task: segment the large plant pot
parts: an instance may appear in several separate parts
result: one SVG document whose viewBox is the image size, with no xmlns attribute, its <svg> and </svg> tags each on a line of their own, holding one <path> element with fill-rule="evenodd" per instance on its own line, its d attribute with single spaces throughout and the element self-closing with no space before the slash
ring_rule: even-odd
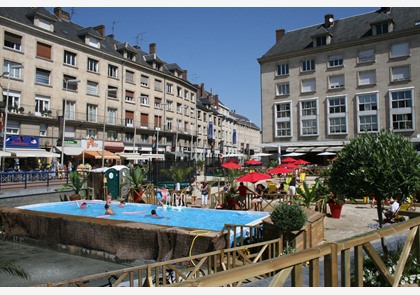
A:
<svg viewBox="0 0 420 295">
<path fill-rule="evenodd" d="M 334 218 L 340 219 L 338 218 L 340 218 L 343 204 L 329 204 L 331 215 Z"/>
</svg>

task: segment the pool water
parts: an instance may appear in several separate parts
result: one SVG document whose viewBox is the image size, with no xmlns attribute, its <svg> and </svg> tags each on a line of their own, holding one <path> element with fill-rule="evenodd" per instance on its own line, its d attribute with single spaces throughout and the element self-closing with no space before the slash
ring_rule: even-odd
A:
<svg viewBox="0 0 420 295">
<path fill-rule="evenodd" d="M 267 212 L 245 211 L 206 209 L 184 207 L 179 207 L 161 206 L 148 204 L 126 203 L 124 207 L 119 207 L 119 202 L 112 202 L 111 207 L 116 215 L 105 215 L 104 201 L 86 201 L 87 205 L 86 209 L 78 208 L 82 201 L 71 201 L 67 202 L 61 202 L 37 204 L 17 207 L 23 209 L 37 211 L 88 217 L 97 218 L 104 218 L 112 220 L 120 220 L 153 224 L 179 227 L 199 229 L 205 230 L 220 231 L 225 224 L 248 225 L 258 224 L 263 219 L 270 214 Z M 155 209 L 159 218 L 151 217 L 151 211 Z"/>
</svg>

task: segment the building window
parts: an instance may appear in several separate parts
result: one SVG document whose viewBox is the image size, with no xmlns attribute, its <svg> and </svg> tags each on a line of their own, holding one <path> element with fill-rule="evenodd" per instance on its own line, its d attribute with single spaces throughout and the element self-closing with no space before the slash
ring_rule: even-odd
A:
<svg viewBox="0 0 420 295">
<path fill-rule="evenodd" d="M 42 116 L 45 110 L 49 110 L 50 108 L 50 97 L 38 95 L 36 95 L 35 98 L 35 115 L 38 116 Z"/>
<path fill-rule="evenodd" d="M 8 98 L 8 107 L 9 111 L 12 111 L 12 107 L 14 111 L 12 112 L 18 112 L 17 107 L 21 106 L 20 105 L 20 100 L 21 94 L 22 93 L 10 90 L 9 89 L 9 94 L 7 90 L 8 89 L 3 89 L 3 100 L 5 103 Z"/>
<path fill-rule="evenodd" d="M 166 125 L 166 130 L 171 131 L 173 127 L 173 119 L 171 118 L 167 118 L 166 120 L 165 127 Z"/>
<path fill-rule="evenodd" d="M 89 58 L 88 57 L 87 67 L 87 71 L 97 73 L 99 72 L 99 61 Z"/>
<path fill-rule="evenodd" d="M 356 95 L 357 105 L 357 112 L 358 124 L 357 129 L 359 133 L 366 132 L 377 132 L 379 129 L 379 121 L 378 98 L 378 93 L 366 93 L 362 94 Z"/>
<path fill-rule="evenodd" d="M 329 56 L 328 61 L 328 67 L 331 68 L 338 67 L 342 67 L 343 65 L 343 56 L 341 55 L 332 55 L 334 56 Z"/>
<path fill-rule="evenodd" d="M 75 113 L 76 115 L 75 108 L 76 110 L 75 102 L 67 100 L 65 102 L 66 106 L 65 107 L 65 113 L 64 115 L 66 119 L 76 120 L 75 119 Z"/>
<path fill-rule="evenodd" d="M 135 73 L 131 71 L 126 70 L 126 76 L 125 74 L 126 82 L 130 83 L 134 83 L 134 77 Z"/>
<path fill-rule="evenodd" d="M 93 36 L 89 36 L 89 38 L 87 38 L 86 43 L 90 46 L 97 48 L 100 48 L 100 44 L 99 40 L 96 40 L 98 39 L 91 37 Z"/>
<path fill-rule="evenodd" d="M 9 32 L 4 32 L 4 46 L 10 49 L 21 51 L 22 38 L 23 37 Z"/>
<path fill-rule="evenodd" d="M 290 87 L 288 81 L 287 83 L 283 83 L 277 84 L 276 91 L 276 95 L 280 96 L 283 95 L 289 95 L 290 93 Z"/>
<path fill-rule="evenodd" d="M 366 49 L 368 50 L 363 50 L 359 51 L 358 56 L 358 63 L 362 63 L 371 62 L 375 61 L 375 51 L 372 49 Z"/>
<path fill-rule="evenodd" d="M 154 85 L 155 87 L 153 88 L 157 91 L 162 91 L 162 82 L 161 80 L 157 80 L 156 78 Z"/>
<path fill-rule="evenodd" d="M 181 87 L 177 87 L 177 95 L 178 97 L 182 97 L 182 88 Z"/>
<path fill-rule="evenodd" d="M 291 103 L 289 102 L 285 102 L 283 103 L 275 104 L 275 131 L 276 137 L 290 137 L 291 135 Z"/>
<path fill-rule="evenodd" d="M 390 90 L 391 108 L 392 127 L 394 131 L 400 131 L 413 130 L 413 116 L 414 112 L 413 105 L 413 89 L 407 89 L 403 90 L 399 89 L 400 90 Z"/>
<path fill-rule="evenodd" d="M 130 111 L 125 111 L 125 126 L 129 127 L 133 127 L 134 125 L 134 112 Z"/>
<path fill-rule="evenodd" d="M 318 118 L 317 100 L 315 99 L 310 99 L 312 100 L 308 100 L 300 101 L 300 105 L 301 131 L 301 136 L 310 136 L 317 135 L 318 133 L 318 122 L 317 118 Z"/>
<path fill-rule="evenodd" d="M 47 137 L 48 135 L 47 131 L 48 129 L 46 124 L 44 123 L 40 123 L 40 131 L 39 136 L 42 137 Z"/>
<path fill-rule="evenodd" d="M 409 56 L 410 52 L 409 43 L 407 42 L 403 42 L 405 43 L 394 44 L 391 46 L 390 53 L 390 58 L 394 58 L 405 57 Z"/>
<path fill-rule="evenodd" d="M 140 138 L 140 142 L 143 143 L 148 143 L 149 136 L 146 134 L 141 134 Z"/>
<path fill-rule="evenodd" d="M 4 72 L 8 72 L 11 79 L 12 78 L 17 79 L 21 79 L 22 77 L 22 68 L 12 68 L 16 66 L 21 66 L 21 64 L 13 62 L 6 60 L 4 60 L 3 71 Z"/>
<path fill-rule="evenodd" d="M 37 42 L 37 57 L 48 59 L 51 59 L 51 50 L 52 46 L 50 45 L 39 42 Z"/>
<path fill-rule="evenodd" d="M 113 86 L 108 86 L 107 95 L 107 97 L 113 99 L 117 99 L 118 88 Z"/>
<path fill-rule="evenodd" d="M 118 139 L 117 134 L 117 132 L 113 130 L 109 130 L 108 132 L 107 130 L 107 140 L 111 140 L 114 141 Z"/>
<path fill-rule="evenodd" d="M 149 77 L 144 75 L 141 75 L 141 86 L 148 87 L 149 87 Z"/>
<path fill-rule="evenodd" d="M 346 97 L 341 96 L 339 97 L 331 97 L 327 98 L 328 108 L 328 125 L 329 134 L 346 134 L 347 132 Z"/>
<path fill-rule="evenodd" d="M 74 66 L 76 66 L 76 54 L 68 51 L 64 51 L 64 64 Z"/>
<path fill-rule="evenodd" d="M 141 105 L 147 105 L 148 107 L 149 103 L 149 96 L 145 94 L 142 93 L 140 96 L 140 101 Z"/>
<path fill-rule="evenodd" d="M 368 71 L 363 71 L 358 73 L 358 86 L 375 85 L 376 83 L 376 72 L 375 70 L 372 70 Z"/>
<path fill-rule="evenodd" d="M 327 37 L 325 34 L 324 36 L 320 36 L 316 38 L 316 44 L 317 48 L 319 46 L 327 45 Z"/>
<path fill-rule="evenodd" d="M 329 89 L 335 89 L 344 88 L 344 75 L 337 75 L 333 76 L 330 76 L 329 75 L 328 80 L 329 86 L 328 84 Z"/>
<path fill-rule="evenodd" d="M 173 84 L 169 83 L 167 83 L 166 86 L 166 92 L 169 94 L 173 94 Z"/>
<path fill-rule="evenodd" d="M 53 27 L 54 28 L 51 21 L 40 18 L 37 18 L 35 22 L 33 23 L 38 27 L 49 31 L 53 31 Z"/>
<path fill-rule="evenodd" d="M 96 123 L 97 121 L 97 105 L 88 104 L 87 107 L 87 120 L 88 122 L 92 122 Z"/>
<path fill-rule="evenodd" d="M 87 81 L 87 94 L 92 95 L 98 96 L 97 95 L 99 94 L 99 90 L 98 83 L 96 82 L 91 81 Z"/>
<path fill-rule="evenodd" d="M 35 83 L 39 84 L 50 85 L 50 76 L 51 72 L 49 71 L 37 68 L 36 71 L 36 76 Z"/>
<path fill-rule="evenodd" d="M 389 32 L 389 24 L 387 23 L 381 23 L 379 24 L 375 24 L 374 27 L 374 34 L 377 35 L 385 34 Z"/>
<path fill-rule="evenodd" d="M 89 139 L 96 139 L 97 137 L 97 130 L 95 129 L 88 128 L 86 131 L 86 138 Z"/>
<path fill-rule="evenodd" d="M 282 65 L 277 65 L 276 75 L 279 76 L 289 75 L 289 65 L 287 64 L 280 64 Z"/>
<path fill-rule="evenodd" d="M 126 90 L 125 99 L 125 101 L 131 103 L 135 103 L 134 98 L 134 92 L 129 90 Z"/>
<path fill-rule="evenodd" d="M 301 70 L 303 72 L 315 71 L 315 60 L 313 59 L 307 59 L 309 60 L 304 60 L 302 61 Z"/>
<path fill-rule="evenodd" d="M 63 84 L 62 86 L 64 90 L 77 91 L 78 89 L 78 83 L 67 83 L 67 81 L 72 80 L 76 80 L 76 77 L 67 75 L 64 75 L 63 78 Z"/>
<path fill-rule="evenodd" d="M 193 93 L 192 92 L 190 96 L 191 98 L 191 102 L 195 102 L 195 94 Z"/>
<path fill-rule="evenodd" d="M 313 79 L 308 79 L 302 80 L 301 85 L 301 93 L 315 92 L 316 90 L 316 82 L 315 78 L 311 78 Z"/>
<path fill-rule="evenodd" d="M 184 93 L 184 99 L 187 100 L 189 99 L 189 91 L 185 90 Z"/>
<path fill-rule="evenodd" d="M 141 121 L 140 123 L 142 128 L 146 128 L 144 129 L 148 128 L 148 125 L 149 115 L 145 113 L 141 113 Z"/>
<path fill-rule="evenodd" d="M 10 120 L 7 125 L 6 134 L 15 135 L 19 135 L 20 133 L 20 123 L 16 121 Z"/>
<path fill-rule="evenodd" d="M 116 78 L 117 80 L 118 76 L 118 67 L 113 65 L 108 65 L 108 77 Z"/>
<path fill-rule="evenodd" d="M 168 111 L 173 111 L 173 102 L 168 100 L 167 102 L 166 109 Z"/>
<path fill-rule="evenodd" d="M 107 124 L 114 125 L 116 125 L 117 117 L 117 109 L 113 108 L 108 108 L 107 111 Z"/>
<path fill-rule="evenodd" d="M 391 69 L 391 81 L 393 82 L 409 80 L 410 78 L 410 68 L 407 64 L 407 66 L 393 67 Z"/>
</svg>

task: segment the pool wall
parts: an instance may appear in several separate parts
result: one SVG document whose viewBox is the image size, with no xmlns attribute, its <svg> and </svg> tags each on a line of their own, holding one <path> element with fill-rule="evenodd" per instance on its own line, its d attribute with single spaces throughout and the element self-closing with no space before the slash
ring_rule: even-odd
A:
<svg viewBox="0 0 420 295">
<path fill-rule="evenodd" d="M 159 261 L 189 256 L 191 254 L 199 254 L 222 249 L 227 245 L 227 237 L 217 232 L 208 231 L 204 234 L 193 229 L 179 228 L 124 221 L 102 219 L 34 211 L 16 208 L 0 207 L 0 215 L 3 225 L 5 239 L 31 239 L 43 243 L 49 247 L 55 247 L 59 245 L 79 247 L 85 253 L 101 251 L 106 253 L 116 261 L 131 261 L 141 259 Z"/>
</svg>

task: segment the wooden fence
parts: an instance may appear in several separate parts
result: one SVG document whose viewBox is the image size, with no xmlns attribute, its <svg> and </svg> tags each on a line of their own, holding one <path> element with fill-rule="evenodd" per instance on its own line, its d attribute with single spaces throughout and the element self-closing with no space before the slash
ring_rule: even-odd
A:
<svg viewBox="0 0 420 295">
<path fill-rule="evenodd" d="M 409 256 L 420 258 L 420 217 L 416 217 L 403 222 L 337 242 L 330 242 L 291 254 L 283 255 L 283 242 L 282 238 L 193 256 L 139 266 L 58 282 L 51 282 L 43 286 L 98 286 L 105 281 L 115 277 L 112 286 L 129 286 L 134 287 L 157 286 L 191 287 L 214 286 L 212 287 L 229 286 L 234 287 L 260 281 L 265 278 L 265 286 L 275 287 L 289 285 L 295 287 L 317 287 L 321 286 L 330 287 L 347 287 L 352 286 L 363 287 L 363 271 L 364 253 L 373 260 L 378 271 L 384 276 L 391 286 L 398 286 L 404 268 Z M 381 248 L 374 245 L 382 239 L 399 238 L 403 240 L 404 244 L 401 253 L 395 272 L 391 274 L 379 255 Z"/>
</svg>

